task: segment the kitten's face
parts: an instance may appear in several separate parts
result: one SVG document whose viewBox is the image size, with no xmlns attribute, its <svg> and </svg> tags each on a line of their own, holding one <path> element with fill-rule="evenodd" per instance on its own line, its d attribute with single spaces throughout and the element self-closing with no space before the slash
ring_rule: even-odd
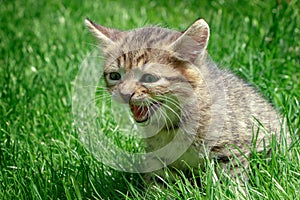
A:
<svg viewBox="0 0 300 200">
<path fill-rule="evenodd" d="M 134 53 L 130 52 L 131 56 L 131 62 L 124 63 L 124 58 L 130 59 L 128 53 L 122 55 L 113 62 L 105 66 L 104 77 L 105 75 L 106 84 L 109 90 L 112 94 L 114 100 L 123 103 L 128 103 L 136 122 L 143 122 L 148 121 L 157 111 L 161 115 L 165 115 L 165 109 L 169 110 L 168 114 L 170 118 L 174 114 L 179 112 L 179 106 L 175 97 L 185 93 L 187 93 L 181 90 L 185 87 L 186 81 L 182 74 L 170 63 L 159 61 L 155 59 L 150 59 L 151 55 L 140 60 L 140 64 L 134 64 L 135 56 L 133 56 Z M 143 54 L 151 54 L 151 49 L 144 49 L 146 50 L 139 50 L 139 56 L 143 52 Z"/>
<path fill-rule="evenodd" d="M 99 26 L 88 20 L 85 22 L 89 28 L 101 42 L 105 58 L 104 75 L 107 88 L 111 92 L 113 99 L 119 102 L 128 104 L 136 122 L 154 122 L 153 117 L 162 118 L 165 123 L 173 126 L 180 121 L 184 112 L 184 107 L 182 101 L 189 98 L 196 87 L 200 77 L 194 65 L 205 54 L 209 33 L 208 25 L 202 20 L 197 21 L 186 31 L 182 33 L 157 27 L 150 27 L 124 32 Z"/>
</svg>

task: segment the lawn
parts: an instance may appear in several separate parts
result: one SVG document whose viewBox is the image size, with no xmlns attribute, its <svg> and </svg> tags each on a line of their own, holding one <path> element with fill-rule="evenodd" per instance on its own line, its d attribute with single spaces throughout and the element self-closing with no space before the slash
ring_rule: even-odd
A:
<svg viewBox="0 0 300 200">
<path fill-rule="evenodd" d="M 96 1 L 44 1 L 14 1 L 2 0 L 0 8 L 0 172 L 0 199 L 161 199 L 236 199 L 240 198 L 251 199 L 300 199 L 300 144 L 299 140 L 300 112 L 300 1 L 292 0 L 287 4 L 285 0 L 249 1 L 224 0 L 201 1 L 197 0 L 187 1 L 112 1 L 108 0 Z M 255 154 L 251 160 L 251 168 L 244 198 L 238 193 L 236 185 L 225 175 L 215 182 L 212 178 L 214 171 L 209 167 L 215 164 L 207 161 L 207 171 L 201 171 L 201 182 L 189 181 L 184 175 L 174 183 L 166 181 L 169 186 L 166 190 L 155 187 L 148 191 L 143 188 L 139 174 L 131 174 L 115 170 L 102 163 L 86 149 L 79 139 L 79 134 L 73 122 L 72 107 L 72 95 L 74 91 L 74 82 L 84 59 L 95 48 L 96 42 L 82 23 L 87 16 L 100 24 L 125 30 L 152 24 L 158 24 L 165 27 L 183 30 L 199 17 L 204 18 L 211 26 L 211 37 L 208 49 L 211 57 L 220 67 L 229 69 L 256 87 L 282 114 L 286 120 L 293 142 L 288 149 L 284 144 L 273 142 L 272 147 L 274 152 L 271 157 Z M 135 142 L 129 139 L 121 142 L 129 147 Z"/>
</svg>

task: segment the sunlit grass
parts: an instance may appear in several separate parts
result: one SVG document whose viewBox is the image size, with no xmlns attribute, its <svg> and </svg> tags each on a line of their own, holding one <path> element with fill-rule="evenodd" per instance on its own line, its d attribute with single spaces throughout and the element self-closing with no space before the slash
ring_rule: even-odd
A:
<svg viewBox="0 0 300 200">
<path fill-rule="evenodd" d="M 245 199 L 300 199 L 300 146 L 299 139 L 300 115 L 299 111 L 300 83 L 300 14 L 299 1 L 292 1 L 288 4 L 284 1 L 230 1 L 126 1 L 36 1 L 1 1 L 0 46 L 0 198 L 5 199 L 134 199 L 140 198 L 161 199 L 236 199 L 245 195 Z M 286 119 L 293 141 L 289 151 L 282 143 L 272 142 L 273 153 L 269 156 L 254 154 L 250 160 L 249 181 L 245 186 L 246 194 L 237 192 L 237 184 L 226 173 L 218 180 L 213 181 L 215 162 L 207 161 L 206 171 L 199 170 L 200 178 L 190 179 L 183 174 L 176 182 L 165 180 L 169 187 L 165 190 L 157 187 L 147 190 L 142 187 L 142 180 L 139 175 L 120 172 L 112 169 L 98 161 L 80 142 L 77 130 L 73 125 L 72 106 L 72 97 L 75 79 L 81 63 L 89 52 L 93 50 L 97 43 L 82 24 L 86 16 L 101 24 L 125 30 L 150 24 L 159 24 L 165 27 L 183 30 L 199 17 L 205 18 L 211 28 L 211 37 L 208 49 L 213 60 L 223 68 L 229 69 L 256 87 L 264 96 L 270 100 Z M 129 138 L 121 144 L 130 148 L 133 141 Z"/>
</svg>

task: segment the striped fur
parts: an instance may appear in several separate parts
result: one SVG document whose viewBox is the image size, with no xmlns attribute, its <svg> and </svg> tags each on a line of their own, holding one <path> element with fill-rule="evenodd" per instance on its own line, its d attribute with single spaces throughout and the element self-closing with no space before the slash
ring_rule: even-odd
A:
<svg viewBox="0 0 300 200">
<path fill-rule="evenodd" d="M 216 159 L 227 167 L 235 156 L 241 159 L 243 164 L 247 165 L 246 156 L 250 156 L 250 150 L 253 146 L 252 137 L 259 129 L 263 129 L 255 119 L 256 117 L 264 127 L 265 131 L 261 131 L 257 138 L 256 147 L 258 151 L 263 150 L 264 144 L 269 145 L 271 133 L 279 133 L 280 125 L 276 112 L 273 107 L 250 86 L 229 72 L 217 68 L 207 57 L 206 49 L 209 37 L 209 28 L 205 21 L 201 19 L 192 24 L 186 31 L 181 32 L 153 26 L 127 31 L 121 31 L 97 25 L 87 19 L 86 24 L 89 29 L 100 41 L 105 58 L 104 72 L 106 77 L 113 71 L 124 73 L 121 80 L 115 84 L 107 86 L 114 96 L 121 101 L 135 105 L 143 102 L 151 107 L 153 99 L 159 101 L 165 97 L 171 99 L 175 96 L 186 100 L 184 104 L 174 108 L 168 113 L 170 121 L 166 123 L 166 127 L 153 137 L 144 139 L 146 150 L 150 152 L 159 149 L 167 144 L 172 140 L 179 125 L 191 118 L 197 119 L 197 129 L 190 136 L 194 142 L 190 148 L 175 162 L 169 165 L 186 171 L 186 163 L 193 168 L 199 167 L 203 161 L 203 156 L 208 155 L 204 152 L 209 151 L 208 156 Z M 150 74 L 159 77 L 158 81 L 147 83 L 141 81 L 144 74 Z M 180 113 L 183 119 L 177 119 L 175 111 Z M 194 94 L 197 102 L 189 102 Z M 189 94 L 192 89 L 193 95 Z M 161 100 L 162 104 L 167 103 Z M 187 83 L 190 87 L 186 87 Z"/>
</svg>

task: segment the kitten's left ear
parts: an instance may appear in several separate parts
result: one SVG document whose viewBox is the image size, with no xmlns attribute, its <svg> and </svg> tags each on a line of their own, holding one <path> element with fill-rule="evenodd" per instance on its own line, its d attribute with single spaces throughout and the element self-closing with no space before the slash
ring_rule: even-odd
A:
<svg viewBox="0 0 300 200">
<path fill-rule="evenodd" d="M 121 35 L 122 31 L 120 31 L 116 29 L 109 28 L 99 25 L 98 25 L 87 18 L 85 21 L 85 24 L 88 28 L 93 34 L 102 44 L 102 45 L 107 46 L 114 44 L 114 43 Z"/>
<path fill-rule="evenodd" d="M 210 32 L 208 24 L 202 19 L 198 19 L 200 20 L 195 21 L 187 30 L 183 32 L 183 34 L 174 42 L 170 46 L 172 50 L 179 54 L 179 56 L 183 59 L 187 59 L 192 62 L 194 62 L 197 58 L 205 53 L 208 44 L 209 36 Z"/>
</svg>

